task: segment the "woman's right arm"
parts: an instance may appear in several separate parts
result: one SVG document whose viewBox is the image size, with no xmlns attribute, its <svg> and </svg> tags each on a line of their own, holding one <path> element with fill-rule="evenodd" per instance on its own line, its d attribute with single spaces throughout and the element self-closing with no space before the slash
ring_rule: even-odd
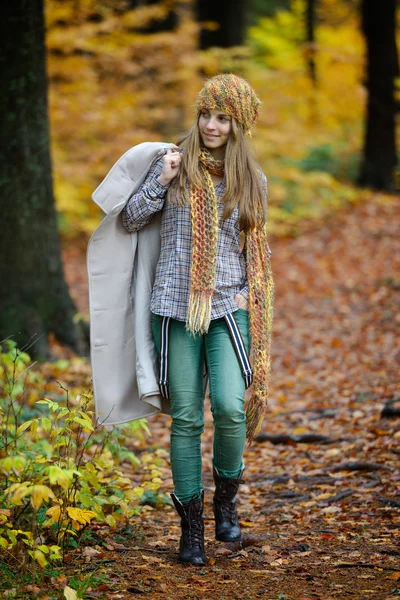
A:
<svg viewBox="0 0 400 600">
<path fill-rule="evenodd" d="M 163 207 L 167 191 L 172 180 L 176 177 L 179 172 L 181 159 L 182 157 L 178 147 L 174 145 L 169 147 L 163 157 L 161 158 L 152 165 L 144 182 L 136 194 L 131 197 L 122 211 L 122 221 L 125 228 L 130 232 L 138 231 L 150 222 L 156 212 L 160 211 Z"/>
<path fill-rule="evenodd" d="M 170 183 L 162 184 L 158 179 L 162 172 L 163 166 L 163 159 L 159 158 L 151 167 L 143 183 L 139 189 L 128 201 L 122 211 L 122 223 L 128 232 L 133 232 L 138 231 L 150 222 L 156 212 L 160 211 L 163 207 L 165 199 Z"/>
</svg>

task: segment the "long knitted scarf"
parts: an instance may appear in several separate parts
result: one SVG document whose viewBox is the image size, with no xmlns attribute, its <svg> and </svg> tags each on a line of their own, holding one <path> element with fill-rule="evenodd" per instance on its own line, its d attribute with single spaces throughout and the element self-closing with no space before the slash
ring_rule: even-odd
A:
<svg viewBox="0 0 400 600">
<path fill-rule="evenodd" d="M 208 152 L 201 148 L 199 159 L 199 166 L 204 183 L 202 188 L 190 186 L 192 237 L 191 283 L 186 328 L 194 335 L 208 332 L 211 316 L 212 295 L 214 291 L 217 263 L 218 221 L 218 205 L 213 183 L 211 177 L 211 173 L 222 176 L 224 172 L 224 162 L 214 160 Z M 254 229 L 246 233 L 246 254 L 249 301 L 250 326 L 252 345 L 253 386 L 252 395 L 247 408 L 247 438 L 249 443 L 260 430 L 267 403 L 270 365 L 270 346 L 273 312 L 273 282 L 266 230 L 264 226 L 262 229 Z"/>
</svg>

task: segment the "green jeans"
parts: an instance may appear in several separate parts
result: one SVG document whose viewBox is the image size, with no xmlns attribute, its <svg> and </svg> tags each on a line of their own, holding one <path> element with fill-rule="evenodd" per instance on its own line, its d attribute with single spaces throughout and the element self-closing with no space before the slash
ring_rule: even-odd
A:
<svg viewBox="0 0 400 600">
<path fill-rule="evenodd" d="M 172 418 L 170 452 L 171 466 L 176 495 L 182 503 L 188 502 L 202 490 L 201 435 L 204 429 L 204 374 L 206 366 L 208 375 L 210 399 L 214 425 L 213 463 L 222 478 L 235 478 L 239 476 L 243 467 L 242 459 L 246 435 L 246 417 L 244 407 L 245 380 L 224 318 L 212 320 L 207 334 L 194 337 L 186 331 L 185 323 L 171 319 L 168 348 L 168 383 Z M 248 354 L 250 345 L 249 326 L 249 316 L 247 311 L 240 309 L 232 313 L 239 329 Z M 153 315 L 152 324 L 155 343 L 159 356 L 161 344 L 161 330 L 162 316 Z"/>
</svg>

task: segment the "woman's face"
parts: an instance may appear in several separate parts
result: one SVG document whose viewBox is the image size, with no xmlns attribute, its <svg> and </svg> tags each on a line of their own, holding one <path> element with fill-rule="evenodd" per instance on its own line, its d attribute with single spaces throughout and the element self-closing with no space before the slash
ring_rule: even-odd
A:
<svg viewBox="0 0 400 600">
<path fill-rule="evenodd" d="M 215 158 L 221 155 L 221 151 L 226 145 L 232 129 L 232 122 L 231 117 L 216 109 L 202 109 L 200 115 L 198 125 L 201 139 L 204 145 Z"/>
</svg>

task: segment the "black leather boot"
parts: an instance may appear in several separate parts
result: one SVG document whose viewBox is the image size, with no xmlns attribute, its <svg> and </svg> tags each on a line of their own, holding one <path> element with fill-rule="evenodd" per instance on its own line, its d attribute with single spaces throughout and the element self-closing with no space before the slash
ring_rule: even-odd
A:
<svg viewBox="0 0 400 600">
<path fill-rule="evenodd" d="M 178 558 L 181 562 L 199 565 L 204 565 L 207 563 L 204 548 L 204 523 L 203 519 L 204 491 L 202 491 L 199 499 L 192 500 L 188 503 L 182 504 L 174 494 L 171 495 L 174 505 L 181 519 L 181 526 L 182 534 L 180 540 L 180 545 Z"/>
<path fill-rule="evenodd" d="M 220 477 L 215 467 L 213 470 L 215 486 L 216 486 L 214 498 L 215 532 L 217 541 L 233 542 L 240 539 L 241 535 L 236 506 L 236 495 L 238 491 L 239 485 L 245 483 L 241 478 L 243 469 L 238 479 L 225 479 Z"/>
</svg>

